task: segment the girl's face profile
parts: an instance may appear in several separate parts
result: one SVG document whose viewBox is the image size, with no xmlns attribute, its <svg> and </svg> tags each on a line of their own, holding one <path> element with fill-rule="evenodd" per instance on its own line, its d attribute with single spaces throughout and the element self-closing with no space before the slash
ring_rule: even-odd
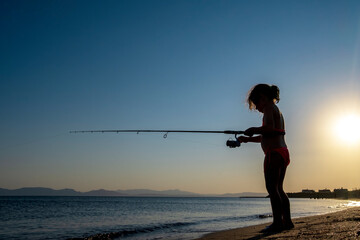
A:
<svg viewBox="0 0 360 240">
<path fill-rule="evenodd" d="M 257 110 L 262 113 L 263 113 L 263 105 L 259 103 L 256 105 L 256 110 Z"/>
<path fill-rule="evenodd" d="M 262 113 L 263 113 L 263 111 L 265 103 L 266 97 L 265 98 L 262 94 L 257 100 L 256 98 L 256 102 L 254 102 L 256 109 L 257 110 Z"/>
</svg>

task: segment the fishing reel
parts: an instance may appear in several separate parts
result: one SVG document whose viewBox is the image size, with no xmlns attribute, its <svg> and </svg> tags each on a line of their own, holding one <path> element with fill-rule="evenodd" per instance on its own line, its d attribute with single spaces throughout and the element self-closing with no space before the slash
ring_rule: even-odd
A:
<svg viewBox="0 0 360 240">
<path fill-rule="evenodd" d="M 241 144 L 240 141 L 237 140 L 237 135 L 235 135 L 235 139 L 234 141 L 231 137 L 228 141 L 227 139 L 226 146 L 228 146 L 229 148 L 233 148 L 240 147 Z"/>
<path fill-rule="evenodd" d="M 226 142 L 226 146 L 231 147 L 229 148 L 233 148 L 240 147 L 241 143 L 237 140 L 229 140 Z"/>
</svg>

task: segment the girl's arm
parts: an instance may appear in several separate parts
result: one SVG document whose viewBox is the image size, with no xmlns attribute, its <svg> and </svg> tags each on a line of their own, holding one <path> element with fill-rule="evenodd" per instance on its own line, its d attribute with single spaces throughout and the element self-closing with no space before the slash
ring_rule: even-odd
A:
<svg viewBox="0 0 360 240">
<path fill-rule="evenodd" d="M 242 142 L 243 143 L 252 142 L 256 143 L 260 143 L 262 139 L 262 136 L 260 135 L 258 136 L 252 137 L 248 137 L 242 136 L 238 137 L 238 141 Z"/>
<path fill-rule="evenodd" d="M 244 134 L 250 137 L 252 137 L 254 134 L 258 134 L 262 135 L 272 133 L 274 130 L 274 124 L 273 113 L 273 109 L 270 107 L 264 109 L 263 124 L 263 126 L 259 127 L 252 127 L 246 130 Z"/>
</svg>

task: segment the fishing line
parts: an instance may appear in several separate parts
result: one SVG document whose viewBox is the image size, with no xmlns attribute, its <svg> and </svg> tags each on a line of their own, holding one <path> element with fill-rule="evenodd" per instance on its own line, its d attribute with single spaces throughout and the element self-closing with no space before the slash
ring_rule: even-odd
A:
<svg viewBox="0 0 360 240">
<path fill-rule="evenodd" d="M 223 148 L 224 145 L 223 145 L 212 143 L 207 142 L 203 141 L 192 140 L 180 138 L 171 136 L 172 137 L 166 138 L 171 141 L 172 140 L 181 141 L 186 142 L 199 144 L 204 145 L 210 145 L 216 147 Z"/>
</svg>

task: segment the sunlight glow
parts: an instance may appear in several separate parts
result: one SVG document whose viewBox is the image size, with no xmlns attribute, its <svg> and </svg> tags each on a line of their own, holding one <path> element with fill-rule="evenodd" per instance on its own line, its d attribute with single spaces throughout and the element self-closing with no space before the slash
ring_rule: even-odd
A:
<svg viewBox="0 0 360 240">
<path fill-rule="evenodd" d="M 345 205 L 347 206 L 345 207 L 359 207 L 360 205 L 360 201 L 351 201 Z"/>
<path fill-rule="evenodd" d="M 352 144 L 350 145 L 356 144 L 360 142 L 360 115 L 356 114 L 346 114 L 348 115 L 341 116 L 335 123 L 334 129 L 336 135 L 343 143 L 348 144 Z"/>
</svg>

